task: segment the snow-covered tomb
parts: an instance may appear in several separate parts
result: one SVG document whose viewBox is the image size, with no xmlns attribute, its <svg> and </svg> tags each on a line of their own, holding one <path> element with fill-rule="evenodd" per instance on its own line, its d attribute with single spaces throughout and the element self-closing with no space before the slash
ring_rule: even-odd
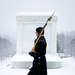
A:
<svg viewBox="0 0 75 75">
<path fill-rule="evenodd" d="M 17 52 L 15 56 L 13 57 L 11 63 L 12 61 L 11 67 L 14 68 L 30 68 L 31 65 L 33 60 L 33 57 L 32 57 L 27 53 L 30 52 L 34 44 L 34 40 L 36 37 L 35 33 L 35 29 L 40 26 L 41 26 L 43 27 L 46 22 L 48 18 L 49 17 L 54 13 L 52 12 L 19 12 L 19 14 L 18 12 L 16 16 L 17 32 Z M 61 60 L 57 53 L 57 34 L 56 36 L 57 32 L 57 23 L 58 17 L 56 13 L 55 13 L 51 21 L 49 22 L 48 23 L 45 29 L 45 37 L 47 41 L 47 52 L 46 56 L 47 62 L 47 68 L 60 68 L 62 64 Z"/>
</svg>

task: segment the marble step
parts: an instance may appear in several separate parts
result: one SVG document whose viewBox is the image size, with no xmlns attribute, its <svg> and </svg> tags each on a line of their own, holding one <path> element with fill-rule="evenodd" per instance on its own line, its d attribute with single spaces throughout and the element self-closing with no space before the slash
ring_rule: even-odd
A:
<svg viewBox="0 0 75 75">
<path fill-rule="evenodd" d="M 25 54 L 17 54 L 12 58 L 11 63 L 11 68 L 22 68 L 29 69 L 32 65 L 33 57 L 29 56 L 31 55 Z M 47 63 L 47 67 L 48 69 L 52 68 L 50 69 L 54 68 L 52 69 L 59 68 L 63 65 L 62 64 L 61 58 L 57 55 L 53 54 L 48 54 L 46 55 Z"/>
</svg>

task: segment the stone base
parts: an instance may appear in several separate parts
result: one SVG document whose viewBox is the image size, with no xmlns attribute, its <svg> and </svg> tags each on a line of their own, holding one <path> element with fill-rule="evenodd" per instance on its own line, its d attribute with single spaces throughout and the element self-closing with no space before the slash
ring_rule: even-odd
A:
<svg viewBox="0 0 75 75">
<path fill-rule="evenodd" d="M 31 55 L 25 54 L 19 55 L 17 54 L 12 58 L 11 63 L 11 67 L 14 68 L 23 68 L 21 69 L 25 68 L 23 69 L 29 69 L 31 67 L 33 59 L 33 57 L 29 56 Z M 47 63 L 47 68 L 50 69 L 54 69 L 59 68 L 63 65 L 62 64 L 60 57 L 58 57 L 58 55 L 53 54 L 55 55 L 52 54 L 48 54 L 46 55 Z"/>
<path fill-rule="evenodd" d="M 46 55 L 47 63 L 47 68 L 50 69 L 55 69 L 63 67 L 62 66 L 62 61 L 60 57 L 56 54 L 48 54 Z"/>
</svg>

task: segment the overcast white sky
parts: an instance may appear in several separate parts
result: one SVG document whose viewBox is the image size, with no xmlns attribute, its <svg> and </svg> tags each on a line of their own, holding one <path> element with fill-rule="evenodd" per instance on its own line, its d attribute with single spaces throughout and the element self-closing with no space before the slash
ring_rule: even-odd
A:
<svg viewBox="0 0 75 75">
<path fill-rule="evenodd" d="M 74 21 L 75 17 L 75 7 L 74 9 L 75 5 L 75 0 L 0 0 L 0 35 L 8 35 L 12 36 L 11 35 L 15 36 L 16 34 L 16 13 L 19 12 L 56 12 L 58 14 L 58 18 L 57 31 L 57 32 L 61 33 L 59 32 L 65 32 L 69 31 L 67 32 L 74 31 L 75 29 L 75 19 Z"/>
</svg>

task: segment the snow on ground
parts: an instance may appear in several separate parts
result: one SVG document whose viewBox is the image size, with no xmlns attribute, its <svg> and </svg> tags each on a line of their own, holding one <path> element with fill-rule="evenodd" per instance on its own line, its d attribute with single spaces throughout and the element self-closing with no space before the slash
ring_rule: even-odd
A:
<svg viewBox="0 0 75 75">
<path fill-rule="evenodd" d="M 68 58 L 63 58 L 62 61 L 62 67 L 58 69 L 48 69 L 47 72 L 48 70 L 48 75 L 75 75 L 75 59 L 74 59 L 70 57 Z M 0 62 L 0 75 L 28 75 L 26 74 L 30 71 L 27 69 L 12 69 L 11 66 L 11 59 L 10 58 L 5 60 L 4 60 Z"/>
</svg>

